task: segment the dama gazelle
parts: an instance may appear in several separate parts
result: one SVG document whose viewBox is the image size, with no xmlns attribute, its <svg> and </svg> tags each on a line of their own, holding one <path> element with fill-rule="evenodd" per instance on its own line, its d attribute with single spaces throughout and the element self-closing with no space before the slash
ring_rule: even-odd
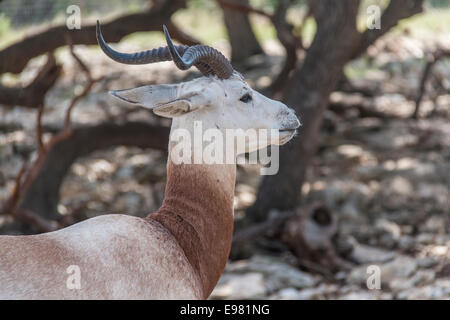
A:
<svg viewBox="0 0 450 320">
<path fill-rule="evenodd" d="M 160 209 L 144 218 L 116 214 L 98 216 L 57 231 L 43 234 L 26 236 L 0 236 L 0 299 L 205 299 L 210 295 L 225 267 L 231 246 L 233 227 L 233 203 L 236 169 L 236 164 L 175 164 L 171 159 L 172 141 L 169 145 L 169 158 L 167 166 L 167 182 L 164 201 Z M 195 121 L 201 121 L 204 129 L 213 128 L 220 130 L 233 129 L 275 129 L 280 132 L 277 141 L 270 141 L 258 148 L 273 144 L 283 144 L 292 138 L 300 124 L 293 111 L 282 103 L 269 99 L 250 88 L 241 75 L 234 71 L 230 63 L 219 51 L 207 46 L 174 46 L 165 27 L 167 47 L 130 54 L 119 53 L 108 46 L 104 40 L 97 21 L 97 40 L 104 53 L 114 60 L 126 64 L 143 64 L 173 60 L 178 68 L 185 70 L 194 65 L 203 73 L 203 77 L 184 83 L 168 85 L 151 85 L 126 90 L 112 91 L 113 95 L 123 100 L 152 109 L 155 114 L 172 119 L 171 133 L 180 128 L 193 132 Z M 67 286 L 71 270 L 79 270 L 78 286 Z"/>
</svg>

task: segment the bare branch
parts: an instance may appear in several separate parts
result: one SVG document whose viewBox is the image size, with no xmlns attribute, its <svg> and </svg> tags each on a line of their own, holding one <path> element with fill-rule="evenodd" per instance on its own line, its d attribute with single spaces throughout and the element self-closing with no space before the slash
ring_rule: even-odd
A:
<svg viewBox="0 0 450 320">
<path fill-rule="evenodd" d="M 0 214 L 10 214 L 15 211 L 16 206 L 18 201 L 19 201 L 21 193 L 22 178 L 27 168 L 26 162 L 24 162 L 21 167 L 16 177 L 14 186 L 9 197 L 2 207 L 0 211 Z"/>
<path fill-rule="evenodd" d="M 243 244 L 247 244 L 252 241 L 256 239 L 269 233 L 275 233 L 281 230 L 284 223 L 286 221 L 290 218 L 294 217 L 297 214 L 293 211 L 286 212 L 274 212 L 266 221 L 259 223 L 254 224 L 246 229 L 240 230 L 235 233 L 233 237 L 233 244 L 234 250 Z"/>
<path fill-rule="evenodd" d="M 191 46 L 195 45 L 200 44 L 200 41 L 192 36 L 188 34 L 183 31 L 170 20 L 166 24 L 166 26 L 172 38 L 176 39 L 176 40 L 185 45 Z"/>
<path fill-rule="evenodd" d="M 361 40 L 359 46 L 355 50 L 353 54 L 352 59 L 356 58 L 365 52 L 369 46 L 373 44 L 377 39 L 388 32 L 392 28 L 397 25 L 400 20 L 410 17 L 423 11 L 423 0 L 391 0 L 388 6 L 384 11 L 381 17 L 381 29 L 369 29 L 365 31 L 362 35 Z"/>
<path fill-rule="evenodd" d="M 88 81 L 84 88 L 82 92 L 78 94 L 72 99 L 66 112 L 65 119 L 65 128 L 69 128 L 71 124 L 71 114 L 73 109 L 78 102 L 89 93 L 91 89 L 94 84 L 102 79 L 102 77 L 96 78 L 92 78 L 91 71 L 84 62 L 74 51 L 72 43 L 70 41 L 69 46 L 71 55 L 75 59 L 82 70 L 86 75 Z"/>
<path fill-rule="evenodd" d="M 47 61 L 44 66 L 33 81 L 27 87 L 7 87 L 0 85 L 0 104 L 8 105 L 11 106 L 18 105 L 31 108 L 36 108 L 40 106 L 44 103 L 45 96 L 49 89 L 53 87 L 62 70 L 61 66 L 57 65 L 53 54 L 48 54 Z"/>
<path fill-rule="evenodd" d="M 14 211 L 14 212 L 13 216 L 25 224 L 33 226 L 38 232 L 50 232 L 58 229 L 59 227 L 57 223 L 55 222 L 52 223 L 46 220 L 33 212 L 29 210 L 24 210 L 19 208 Z"/>
<path fill-rule="evenodd" d="M 80 44 L 91 45 L 97 44 L 95 33 L 96 27 L 94 23 L 87 25 L 83 25 L 80 30 L 70 30 L 64 25 L 49 28 L 45 31 L 38 34 L 32 35 L 0 51 L 0 74 L 5 72 L 18 73 L 22 71 L 31 58 L 53 51 L 62 46 L 66 45 L 66 35 L 70 37 L 74 45 Z M 110 42 L 117 42 L 125 36 L 131 33 L 142 31 L 162 31 L 161 24 L 167 24 L 172 14 L 179 9 L 185 7 L 185 0 L 171 0 L 169 1 L 161 1 L 149 10 L 141 13 L 136 13 L 123 16 L 102 25 L 102 30 L 105 37 Z M 178 33 L 178 39 L 174 33 L 173 38 L 183 43 L 190 44 L 194 41 Z"/>
<path fill-rule="evenodd" d="M 278 39 L 286 50 L 286 58 L 282 70 L 267 90 L 270 94 L 274 94 L 281 90 L 288 79 L 291 71 L 295 68 L 297 61 L 297 49 L 304 49 L 302 38 L 293 34 L 294 26 L 290 24 L 286 21 L 286 13 L 293 0 L 280 0 L 273 14 L 268 13 L 263 10 L 258 9 L 246 4 L 235 3 L 224 0 L 219 0 L 220 6 L 248 14 L 253 13 L 269 18 L 276 30 Z M 309 15 L 309 9 L 304 18 L 305 20 Z"/>
<path fill-rule="evenodd" d="M 118 145 L 167 150 L 169 127 L 157 126 L 142 122 L 128 122 L 124 124 L 106 123 L 72 128 L 63 131 L 53 137 L 46 145 L 47 152 L 40 155 L 27 174 L 22 185 L 21 197 L 17 207 L 34 212 L 45 219 L 52 220 L 59 218 L 57 211 L 57 205 L 59 201 L 59 189 L 63 180 L 71 166 L 77 159 L 94 151 Z"/>
<path fill-rule="evenodd" d="M 249 14 L 249 13 L 253 13 L 264 16 L 270 19 L 272 19 L 272 15 L 262 10 L 252 7 L 251 5 L 236 3 L 224 0 L 218 0 L 218 3 L 222 6 L 220 7 L 226 8 L 244 13 Z"/>
<path fill-rule="evenodd" d="M 47 232 L 55 230 L 55 226 L 50 223 L 44 219 L 38 216 L 31 211 L 21 209 L 17 207 L 19 201 L 21 197 L 22 191 L 22 179 L 27 170 L 27 165 L 24 163 L 18 173 L 15 182 L 13 189 L 9 197 L 3 206 L 0 211 L 0 215 L 9 215 L 22 222 L 26 224 L 34 227 L 40 232 Z"/>
<path fill-rule="evenodd" d="M 42 120 L 42 116 L 44 111 L 45 105 L 46 104 L 43 104 L 39 106 L 37 114 L 36 129 L 36 134 L 38 145 L 38 150 L 39 154 L 44 153 L 45 151 L 45 146 L 43 140 Z"/>
</svg>

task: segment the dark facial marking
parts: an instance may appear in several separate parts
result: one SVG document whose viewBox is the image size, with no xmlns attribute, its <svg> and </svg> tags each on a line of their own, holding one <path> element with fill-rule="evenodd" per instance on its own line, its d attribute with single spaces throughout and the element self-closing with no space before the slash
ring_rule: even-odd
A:
<svg viewBox="0 0 450 320">
<path fill-rule="evenodd" d="M 249 93 L 245 93 L 240 99 L 240 101 L 245 102 L 243 103 L 247 103 L 251 101 L 252 101 L 252 97 Z"/>
</svg>

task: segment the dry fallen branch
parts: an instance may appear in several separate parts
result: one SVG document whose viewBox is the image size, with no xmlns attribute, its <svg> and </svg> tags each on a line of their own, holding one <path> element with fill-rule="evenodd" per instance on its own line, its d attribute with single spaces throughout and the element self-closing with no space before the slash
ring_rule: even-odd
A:
<svg viewBox="0 0 450 320">
<path fill-rule="evenodd" d="M 290 218 L 283 226 L 283 230 L 281 234 L 281 239 L 297 257 L 300 264 L 312 271 L 318 272 L 328 277 L 330 276 L 330 271 L 335 272 L 349 268 L 350 263 L 342 259 L 334 239 L 338 234 L 338 224 L 336 215 L 325 206 L 317 203 L 310 205 L 308 209 L 303 210 L 301 215 Z"/>
<path fill-rule="evenodd" d="M 266 235 L 270 233 L 276 233 L 280 231 L 284 223 L 290 218 L 294 217 L 297 214 L 293 211 L 283 212 L 274 211 L 266 221 L 260 223 L 254 224 L 246 229 L 240 230 L 235 233 L 233 237 L 233 245 L 234 249 L 235 249 L 243 244 L 247 244 L 261 236 Z"/>
<path fill-rule="evenodd" d="M 337 232 L 337 217 L 326 207 L 319 203 L 313 203 L 302 208 L 301 214 L 294 211 L 279 212 L 275 210 L 271 212 L 267 220 L 236 232 L 233 237 L 233 251 L 237 252 L 243 244 L 247 245 L 260 237 L 265 236 L 281 235 L 281 240 L 298 258 L 298 265 L 323 275 L 331 280 L 334 279 L 333 272 L 348 268 L 350 263 L 341 258 L 335 239 Z"/>
</svg>

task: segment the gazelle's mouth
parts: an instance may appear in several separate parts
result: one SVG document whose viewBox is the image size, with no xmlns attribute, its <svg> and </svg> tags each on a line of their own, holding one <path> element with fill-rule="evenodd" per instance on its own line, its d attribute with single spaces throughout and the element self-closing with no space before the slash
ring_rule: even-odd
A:
<svg viewBox="0 0 450 320">
<path fill-rule="evenodd" d="M 283 129 L 279 130 L 279 141 L 280 145 L 282 145 L 286 143 L 290 140 L 295 136 L 297 130 L 295 129 Z"/>
<path fill-rule="evenodd" d="M 295 133 L 296 129 L 281 129 L 283 130 L 279 130 L 280 135 L 281 134 L 288 133 Z"/>
</svg>

